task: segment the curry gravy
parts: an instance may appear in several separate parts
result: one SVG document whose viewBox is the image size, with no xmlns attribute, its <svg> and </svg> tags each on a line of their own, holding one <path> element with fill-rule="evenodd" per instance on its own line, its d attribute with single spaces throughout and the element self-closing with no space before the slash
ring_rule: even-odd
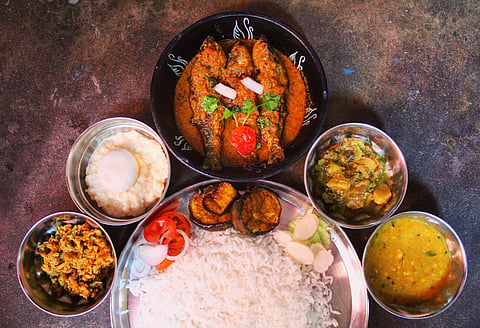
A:
<svg viewBox="0 0 480 328">
<path fill-rule="evenodd" d="M 287 56 L 276 50 L 277 55 L 284 65 L 289 81 L 288 88 L 286 94 L 286 103 L 287 113 L 283 129 L 282 140 L 282 147 L 285 148 L 292 143 L 298 134 L 302 125 L 307 105 L 307 92 L 305 84 L 301 74 Z M 198 127 L 191 123 L 192 116 L 193 114 L 189 103 L 190 89 L 190 79 L 192 64 L 194 60 L 192 59 L 186 67 L 179 79 L 177 83 L 174 102 L 176 122 L 179 129 L 185 139 L 192 148 L 204 156 L 204 147 L 202 138 Z M 232 117 L 225 121 L 225 127 L 223 135 L 222 158 L 222 164 L 228 166 L 251 166 L 266 161 L 268 155 L 263 139 L 261 142 L 261 147 L 256 150 L 256 161 L 252 162 L 252 156 L 243 156 L 234 149 L 230 142 L 230 136 L 232 131 L 237 125 Z M 233 44 L 236 40 L 232 40 L 220 43 L 227 56 Z M 251 50 L 255 40 L 242 40 L 242 43 Z"/>
</svg>

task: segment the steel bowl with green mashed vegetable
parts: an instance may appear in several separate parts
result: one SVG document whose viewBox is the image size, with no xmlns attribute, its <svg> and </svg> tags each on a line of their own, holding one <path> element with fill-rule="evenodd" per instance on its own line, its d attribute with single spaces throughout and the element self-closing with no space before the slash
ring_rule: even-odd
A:
<svg viewBox="0 0 480 328">
<path fill-rule="evenodd" d="M 387 134 L 375 127 L 362 123 L 346 123 L 332 128 L 324 132 L 317 140 L 308 153 L 305 165 L 304 176 L 305 187 L 308 195 L 315 207 L 322 215 L 344 227 L 351 228 L 363 228 L 375 225 L 385 220 L 394 213 L 401 203 L 406 192 L 408 177 L 407 167 L 403 156 L 399 148 Z"/>
<path fill-rule="evenodd" d="M 345 137 L 342 141 L 336 144 L 326 151 L 314 167 L 313 174 L 317 181 L 314 192 L 322 197 L 330 210 L 337 211 L 349 218 L 359 211 L 370 211 L 385 204 L 392 196 L 389 178 L 386 172 L 384 157 L 375 152 L 368 141 L 364 141 L 357 137 Z"/>
</svg>

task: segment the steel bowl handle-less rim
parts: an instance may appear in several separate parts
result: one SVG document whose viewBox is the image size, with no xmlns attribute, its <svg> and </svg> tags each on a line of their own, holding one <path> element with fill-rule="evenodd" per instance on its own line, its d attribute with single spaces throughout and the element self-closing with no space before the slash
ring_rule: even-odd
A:
<svg viewBox="0 0 480 328">
<path fill-rule="evenodd" d="M 103 133 L 107 133 L 109 129 L 120 128 L 125 129 L 132 128 L 136 128 L 140 133 L 148 138 L 153 138 L 159 145 L 165 155 L 166 160 L 168 164 L 168 176 L 165 182 L 164 190 L 161 201 L 166 193 L 170 183 L 171 164 L 168 150 L 163 141 L 154 130 L 147 125 L 135 119 L 124 117 L 115 117 L 102 120 L 92 125 L 79 136 L 73 145 L 67 159 L 66 172 L 66 177 L 67 189 L 71 197 L 78 209 L 85 214 L 93 216 L 99 221 L 104 224 L 116 226 L 128 224 L 139 221 L 152 212 L 159 204 L 154 205 L 144 213 L 135 217 L 127 219 L 117 218 L 110 216 L 96 208 L 88 198 L 82 184 L 82 179 L 76 179 L 76 177 L 81 177 L 86 168 L 82 165 L 87 148 L 96 142 L 95 136 L 101 129 Z M 80 154 L 75 152 L 76 149 L 81 150 Z"/>
<path fill-rule="evenodd" d="M 76 317 L 87 313 L 93 310 L 102 304 L 110 295 L 111 289 L 116 278 L 117 264 L 117 258 L 113 242 L 108 234 L 102 226 L 92 218 L 80 213 L 66 211 L 62 212 L 53 213 L 41 219 L 34 224 L 25 235 L 20 245 L 17 256 L 17 279 L 24 294 L 34 306 L 48 314 L 60 317 Z M 75 218 L 82 222 L 86 222 L 95 229 L 100 229 L 107 240 L 108 244 L 112 247 L 112 254 L 114 258 L 113 276 L 109 280 L 109 286 L 103 296 L 90 305 L 82 307 L 78 312 L 70 313 L 63 311 L 53 311 L 49 309 L 41 304 L 39 296 L 34 296 L 33 288 L 30 284 L 28 279 L 32 272 L 26 272 L 23 260 L 33 257 L 37 246 L 35 239 L 39 233 L 38 228 L 54 218 L 63 216 Z M 35 277 L 30 278 L 35 279 Z"/>
<path fill-rule="evenodd" d="M 345 123 L 333 127 L 325 131 L 315 142 L 307 154 L 307 159 L 304 165 L 304 174 L 303 176 L 305 189 L 315 208 L 326 218 L 345 228 L 354 229 L 365 229 L 379 224 L 385 221 L 395 213 L 402 203 L 406 194 L 408 182 L 408 171 L 406 161 L 401 150 L 394 140 L 387 134 L 383 131 L 371 125 L 364 123 Z M 353 129 L 363 129 L 371 131 L 385 139 L 388 145 L 393 148 L 394 152 L 398 155 L 397 162 L 398 168 L 404 168 L 400 170 L 402 180 L 400 185 L 398 186 L 401 191 L 395 204 L 389 210 L 385 216 L 380 220 L 372 221 L 359 225 L 351 224 L 334 220 L 317 204 L 316 200 L 317 198 L 309 186 L 310 170 L 314 162 L 318 160 L 317 155 L 319 146 L 329 140 L 327 137 L 335 131 L 341 132 Z"/>
<path fill-rule="evenodd" d="M 459 275 L 460 279 L 449 289 L 453 289 L 449 298 L 446 303 L 436 311 L 423 313 L 421 312 L 409 313 L 407 307 L 398 306 L 393 309 L 388 305 L 369 287 L 365 269 L 363 273 L 369 295 L 384 309 L 388 312 L 400 318 L 413 319 L 421 319 L 430 318 L 443 312 L 453 305 L 462 292 L 466 282 L 468 273 L 468 264 L 466 252 L 462 242 L 459 236 L 453 228 L 444 220 L 433 214 L 420 211 L 409 211 L 396 214 L 389 219 L 393 219 L 411 216 L 414 217 L 420 217 L 420 219 L 427 221 L 435 226 L 445 237 L 449 251 L 452 252 L 452 265 L 454 272 L 451 274 Z M 362 266 L 364 269 L 368 246 L 375 235 L 386 223 L 385 221 L 373 231 L 366 243 L 362 257 Z M 453 249 L 453 244 L 459 245 L 457 249 Z"/>
</svg>

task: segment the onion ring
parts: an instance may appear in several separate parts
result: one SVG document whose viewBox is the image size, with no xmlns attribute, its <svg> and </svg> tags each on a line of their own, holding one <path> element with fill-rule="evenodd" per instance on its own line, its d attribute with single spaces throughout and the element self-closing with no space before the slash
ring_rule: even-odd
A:
<svg viewBox="0 0 480 328">
<path fill-rule="evenodd" d="M 185 243 L 182 250 L 178 255 L 172 256 L 168 255 L 168 251 L 165 257 L 165 258 L 169 260 L 174 261 L 182 257 L 185 253 L 189 246 L 189 238 L 187 234 L 182 230 L 181 229 L 177 229 L 176 231 L 183 236 Z"/>
</svg>

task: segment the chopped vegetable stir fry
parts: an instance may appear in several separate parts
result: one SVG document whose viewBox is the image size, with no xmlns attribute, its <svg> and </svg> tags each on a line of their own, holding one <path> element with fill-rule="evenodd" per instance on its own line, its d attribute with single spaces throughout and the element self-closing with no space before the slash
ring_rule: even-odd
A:
<svg viewBox="0 0 480 328">
<path fill-rule="evenodd" d="M 345 137 L 342 141 L 324 152 L 314 168 L 314 176 L 317 182 L 315 191 L 317 195 L 321 196 L 330 210 L 338 212 L 346 216 L 353 211 L 372 208 L 377 205 L 382 205 L 388 202 L 392 195 L 389 183 L 389 177 L 386 172 L 384 157 L 374 151 L 371 144 L 356 137 Z"/>
<path fill-rule="evenodd" d="M 86 223 L 79 225 L 73 225 L 69 224 L 58 226 L 56 233 L 49 238 L 49 240 L 39 245 L 38 252 L 43 258 L 42 270 L 47 274 L 52 282 L 53 286 L 58 292 L 65 291 L 71 295 L 78 295 L 86 299 L 91 297 L 95 297 L 100 290 L 105 287 L 102 280 L 113 266 L 114 258 L 111 252 L 113 252 L 101 230 L 93 228 Z"/>
</svg>

